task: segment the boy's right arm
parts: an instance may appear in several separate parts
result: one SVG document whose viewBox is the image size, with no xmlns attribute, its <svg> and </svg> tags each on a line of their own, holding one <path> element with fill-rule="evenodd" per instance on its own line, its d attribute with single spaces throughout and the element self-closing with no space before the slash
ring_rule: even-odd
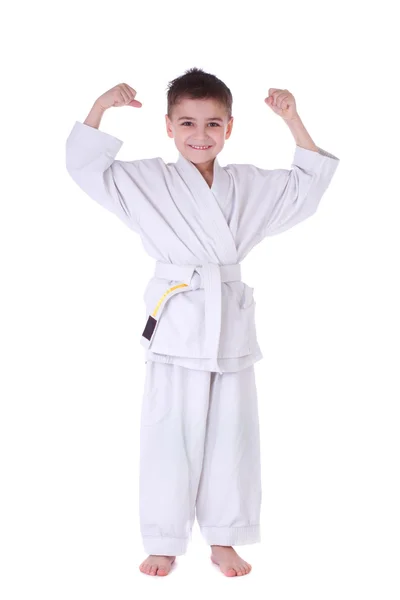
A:
<svg viewBox="0 0 400 600">
<path fill-rule="evenodd" d="M 93 106 L 91 110 L 83 123 L 94 128 L 98 129 L 100 125 L 103 115 L 106 109 L 101 106 L 97 100 Z"/>
<path fill-rule="evenodd" d="M 112 106 L 120 106 L 127 105 L 140 107 L 141 103 L 133 99 L 137 92 L 125 84 L 116 86 L 98 98 L 83 123 L 76 121 L 66 141 L 66 168 L 72 178 L 82 190 L 98 203 L 121 219 L 126 225 L 135 231 L 139 231 L 137 208 L 136 203 L 132 201 L 135 195 L 135 189 L 136 178 L 141 178 L 140 161 L 133 161 L 129 164 L 114 160 L 123 143 L 120 139 L 98 129 L 104 112 Z"/>
</svg>

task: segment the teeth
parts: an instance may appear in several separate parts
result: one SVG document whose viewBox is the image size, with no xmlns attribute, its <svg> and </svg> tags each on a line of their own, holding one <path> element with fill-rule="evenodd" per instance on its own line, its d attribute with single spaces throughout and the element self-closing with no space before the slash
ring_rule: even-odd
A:
<svg viewBox="0 0 400 600">
<path fill-rule="evenodd" d="M 191 145 L 192 148 L 199 149 L 206 149 L 210 147 L 211 146 L 193 146 Z"/>
</svg>

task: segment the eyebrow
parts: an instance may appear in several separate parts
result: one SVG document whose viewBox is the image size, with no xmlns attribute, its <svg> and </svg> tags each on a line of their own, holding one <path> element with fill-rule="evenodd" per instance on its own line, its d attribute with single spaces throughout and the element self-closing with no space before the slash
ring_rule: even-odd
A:
<svg viewBox="0 0 400 600">
<path fill-rule="evenodd" d="M 184 117 L 179 118 L 178 121 L 183 120 L 191 120 L 196 121 L 196 119 L 192 117 L 182 116 Z M 218 121 L 223 122 L 223 119 L 216 117 L 214 118 L 210 118 L 206 120 L 210 121 Z"/>
</svg>

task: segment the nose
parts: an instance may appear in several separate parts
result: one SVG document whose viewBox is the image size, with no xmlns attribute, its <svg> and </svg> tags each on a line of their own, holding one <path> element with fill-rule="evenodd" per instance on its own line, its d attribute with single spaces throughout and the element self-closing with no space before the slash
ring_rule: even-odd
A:
<svg viewBox="0 0 400 600">
<path fill-rule="evenodd" d="M 210 143 L 210 139 L 211 139 L 208 134 L 209 129 L 206 123 L 204 126 L 198 125 L 196 126 L 195 131 L 195 135 L 198 136 L 194 139 L 198 141 L 193 141 L 193 144 L 202 145 L 206 145 Z"/>
</svg>

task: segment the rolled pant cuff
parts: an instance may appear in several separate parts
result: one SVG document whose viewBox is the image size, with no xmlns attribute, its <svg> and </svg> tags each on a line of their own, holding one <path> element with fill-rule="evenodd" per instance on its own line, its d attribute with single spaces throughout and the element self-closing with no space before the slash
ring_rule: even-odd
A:
<svg viewBox="0 0 400 600">
<path fill-rule="evenodd" d="M 151 555 L 176 556 L 186 554 L 188 543 L 190 538 L 157 537 L 151 536 L 142 536 L 144 551 Z"/>
<path fill-rule="evenodd" d="M 230 546 L 257 543 L 261 541 L 260 529 L 260 525 L 251 525 L 253 526 L 239 527 L 199 527 L 203 537 L 209 545 L 217 545 Z"/>
</svg>

